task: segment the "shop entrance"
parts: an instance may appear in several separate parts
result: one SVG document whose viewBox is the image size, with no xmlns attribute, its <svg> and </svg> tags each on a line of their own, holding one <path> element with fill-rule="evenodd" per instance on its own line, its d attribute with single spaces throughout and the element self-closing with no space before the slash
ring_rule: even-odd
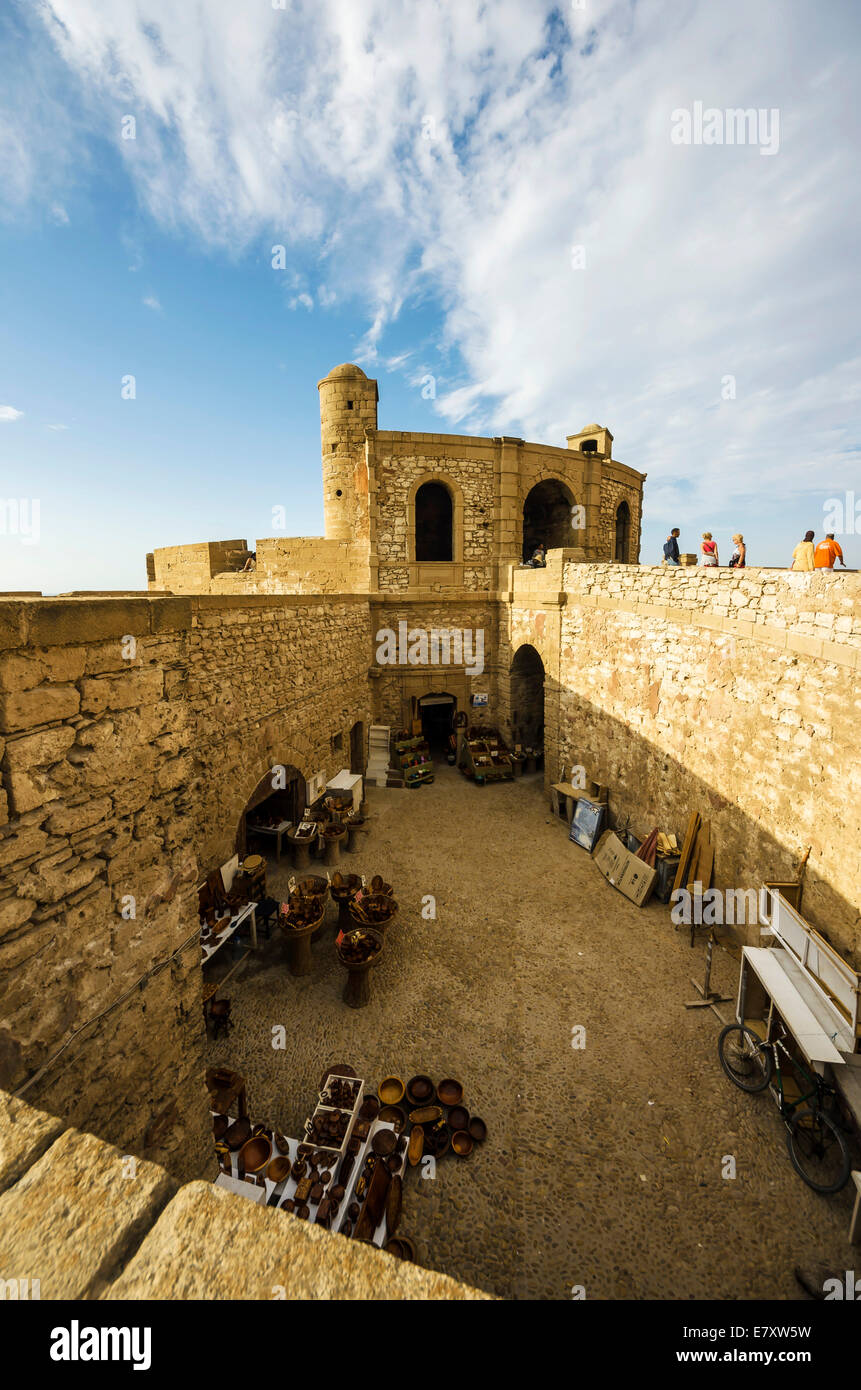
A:
<svg viewBox="0 0 861 1390">
<path fill-rule="evenodd" d="M 298 822 L 301 818 L 305 803 L 305 778 L 303 772 L 291 765 L 270 768 L 254 789 L 240 820 L 237 836 L 237 851 L 241 859 L 253 846 L 255 852 L 264 853 L 271 851 L 275 842 L 272 837 L 272 829 L 286 821 Z M 262 832 L 255 832 L 255 827 L 263 827 Z"/>
<path fill-rule="evenodd" d="M 352 727 L 350 734 L 350 773 L 365 775 L 365 726 L 363 721 L 357 721 Z"/>
<path fill-rule="evenodd" d="M 543 754 L 544 734 L 544 696 L 545 674 L 542 659 L 535 648 L 527 644 L 520 647 L 516 653 L 510 669 L 510 703 L 513 744 L 520 744 L 524 750 L 531 749 Z"/>
<path fill-rule="evenodd" d="M 455 696 L 445 693 L 433 693 L 422 697 L 418 701 L 418 715 L 421 719 L 423 736 L 426 740 L 436 760 L 445 755 L 448 749 L 453 720 L 457 705 Z"/>
</svg>

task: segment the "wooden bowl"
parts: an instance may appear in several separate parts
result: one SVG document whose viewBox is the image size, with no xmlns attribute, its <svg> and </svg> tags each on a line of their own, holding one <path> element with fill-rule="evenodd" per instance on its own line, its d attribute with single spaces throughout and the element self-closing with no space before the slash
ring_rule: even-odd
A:
<svg viewBox="0 0 861 1390">
<path fill-rule="evenodd" d="M 248 1140 L 241 1148 L 238 1158 L 239 1168 L 247 1173 L 258 1173 L 268 1164 L 271 1158 L 272 1150 L 271 1142 L 262 1132 Z"/>
<path fill-rule="evenodd" d="M 428 1075 L 418 1074 L 410 1079 L 406 1088 L 407 1097 L 412 1107 L 427 1106 L 433 1103 L 435 1098 L 435 1091 L 432 1079 Z"/>
<path fill-rule="evenodd" d="M 391 1154 L 395 1148 L 397 1141 L 397 1136 L 393 1130 L 389 1129 L 381 1129 L 375 1132 L 371 1142 L 371 1146 L 373 1153 L 380 1157 L 385 1157 Z"/>
<path fill-rule="evenodd" d="M 450 1077 L 441 1081 L 437 1087 L 437 1096 L 440 1103 L 446 1106 L 454 1106 L 459 1105 L 463 1097 L 463 1085 Z"/>
<path fill-rule="evenodd" d="M 469 1133 L 465 1131 L 457 1131 L 451 1137 L 451 1147 L 457 1156 L 463 1158 L 469 1157 L 473 1149 L 473 1140 Z"/>
<path fill-rule="evenodd" d="M 403 1098 L 405 1090 L 403 1081 L 398 1076 L 388 1076 L 383 1079 L 378 1088 L 378 1095 L 383 1105 L 388 1106 L 397 1106 Z"/>
<path fill-rule="evenodd" d="M 288 1156 L 282 1156 L 271 1159 L 269 1163 L 266 1172 L 267 1178 L 276 1183 L 284 1181 L 289 1175 L 291 1166 L 291 1162 Z"/>
<path fill-rule="evenodd" d="M 447 1124 L 452 1132 L 463 1131 L 467 1130 L 469 1125 L 469 1113 L 466 1108 L 461 1105 L 455 1105 L 449 1111 L 447 1119 Z"/>
<path fill-rule="evenodd" d="M 478 1116 L 474 1116 L 469 1120 L 468 1131 L 472 1139 L 478 1143 L 482 1143 L 486 1139 L 487 1133 L 487 1127 L 484 1121 Z"/>
<path fill-rule="evenodd" d="M 406 1114 L 402 1107 L 395 1105 L 386 1105 L 381 1108 L 378 1118 L 382 1121 L 392 1124 L 394 1126 L 396 1134 L 400 1134 L 406 1125 L 407 1119 Z"/>
</svg>

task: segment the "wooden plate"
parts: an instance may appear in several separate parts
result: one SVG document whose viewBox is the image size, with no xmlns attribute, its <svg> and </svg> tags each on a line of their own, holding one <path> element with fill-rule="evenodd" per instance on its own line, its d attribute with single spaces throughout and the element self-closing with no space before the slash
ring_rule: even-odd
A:
<svg viewBox="0 0 861 1390">
<path fill-rule="evenodd" d="M 389 1236 L 394 1235 L 400 1220 L 402 1200 L 402 1179 L 398 1176 L 394 1176 L 391 1181 L 386 1204 L 386 1220 L 387 1232 Z"/>
<path fill-rule="evenodd" d="M 412 1130 L 410 1137 L 407 1155 L 410 1166 L 416 1166 L 421 1159 L 424 1147 L 424 1130 L 419 1126 L 415 1126 Z"/>
<path fill-rule="evenodd" d="M 441 1107 L 433 1105 L 429 1105 L 415 1110 L 411 1112 L 409 1117 L 410 1121 L 413 1125 L 422 1125 L 428 1123 L 434 1123 L 443 1118 L 443 1112 Z"/>
</svg>

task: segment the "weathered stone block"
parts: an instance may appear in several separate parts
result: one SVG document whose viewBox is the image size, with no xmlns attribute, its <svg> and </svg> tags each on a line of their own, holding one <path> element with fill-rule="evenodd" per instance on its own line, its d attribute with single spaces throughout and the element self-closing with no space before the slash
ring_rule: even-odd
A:
<svg viewBox="0 0 861 1390">
<path fill-rule="evenodd" d="M 101 714 L 108 710 L 123 710 L 142 705 L 151 704 L 161 699 L 163 692 L 163 675 L 159 668 L 148 668 L 140 670 L 133 669 L 121 675 L 85 678 L 81 684 L 81 709 L 83 713 Z"/>
<path fill-rule="evenodd" d="M 77 713 L 80 705 L 80 697 L 75 686 L 52 685 L 47 687 L 43 685 L 32 689 L 3 694 L 0 698 L 0 728 L 4 732 L 12 732 L 63 720 Z"/>
<path fill-rule="evenodd" d="M 42 1155 L 49 1146 L 62 1132 L 65 1126 L 62 1120 L 31 1107 L 22 1101 L 0 1092 L 0 1192 L 14 1184 Z"/>
</svg>

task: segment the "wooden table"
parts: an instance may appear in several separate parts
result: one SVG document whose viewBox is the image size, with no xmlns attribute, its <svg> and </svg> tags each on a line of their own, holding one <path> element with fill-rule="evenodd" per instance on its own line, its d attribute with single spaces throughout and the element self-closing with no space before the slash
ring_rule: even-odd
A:
<svg viewBox="0 0 861 1390">
<path fill-rule="evenodd" d="M 254 824 L 249 825 L 247 828 L 251 833 L 256 834 L 272 836 L 276 837 L 276 858 L 280 861 L 282 850 L 282 836 L 289 831 L 293 824 L 291 820 L 286 820 L 275 826 L 266 826 Z"/>
</svg>

